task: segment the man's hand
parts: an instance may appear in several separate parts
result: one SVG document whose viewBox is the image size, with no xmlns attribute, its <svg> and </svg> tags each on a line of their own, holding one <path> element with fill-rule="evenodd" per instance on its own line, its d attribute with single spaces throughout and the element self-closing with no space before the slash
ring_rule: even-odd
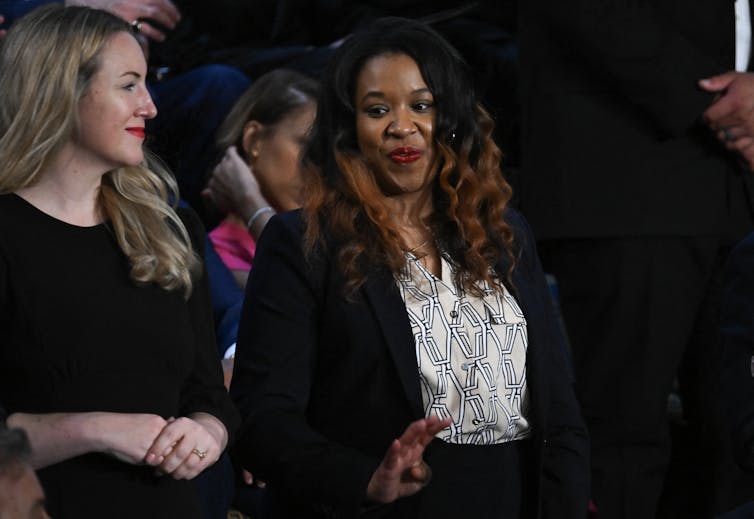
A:
<svg viewBox="0 0 754 519">
<path fill-rule="evenodd" d="M 108 11 L 129 23 L 139 22 L 138 29 L 144 36 L 156 41 L 163 41 L 167 36 L 150 22 L 156 22 L 168 29 L 174 29 L 181 17 L 180 12 L 170 0 L 66 0 L 66 5 L 80 5 Z"/>
<path fill-rule="evenodd" d="M 731 71 L 720 75 L 700 80 L 698 85 L 704 90 L 718 94 L 715 100 L 702 115 L 707 123 L 727 149 L 737 152 L 746 162 L 750 169 L 754 169 L 754 74 Z"/>
</svg>

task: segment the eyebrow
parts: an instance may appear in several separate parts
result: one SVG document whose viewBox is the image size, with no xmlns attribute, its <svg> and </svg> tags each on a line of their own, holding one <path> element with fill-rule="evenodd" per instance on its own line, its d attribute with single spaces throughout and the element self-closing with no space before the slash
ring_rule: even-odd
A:
<svg viewBox="0 0 754 519">
<path fill-rule="evenodd" d="M 387 96 L 383 92 L 379 91 L 368 91 L 362 98 L 362 100 L 372 97 L 384 98 Z M 431 94 L 430 88 L 421 88 L 415 90 L 411 92 L 411 95 L 422 94 L 426 93 Z"/>
<path fill-rule="evenodd" d="M 126 76 L 132 76 L 136 78 L 136 79 L 140 79 L 141 77 L 142 76 L 138 73 L 133 71 L 129 71 L 124 73 L 119 76 L 122 78 Z"/>
</svg>

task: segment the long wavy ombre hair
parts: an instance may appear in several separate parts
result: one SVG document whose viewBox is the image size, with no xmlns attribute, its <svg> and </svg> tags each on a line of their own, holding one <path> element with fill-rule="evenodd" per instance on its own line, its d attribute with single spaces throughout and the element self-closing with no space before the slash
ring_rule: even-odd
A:
<svg viewBox="0 0 754 519">
<path fill-rule="evenodd" d="M 397 274 L 405 265 L 404 246 L 370 166 L 358 149 L 354 101 L 357 78 L 366 62 L 379 55 L 407 55 L 414 60 L 433 96 L 437 116 L 433 136 L 437 171 L 433 185 L 433 215 L 429 224 L 437 245 L 458 267 L 454 282 L 469 292 L 480 295 L 480 280 L 500 290 L 500 280 L 509 276 L 515 262 L 512 252 L 513 232 L 504 220 L 504 213 L 512 191 L 500 172 L 501 152 L 492 139 L 494 121 L 477 101 L 467 68 L 457 51 L 433 30 L 418 22 L 397 18 L 385 18 L 349 38 L 333 57 L 325 76 L 310 140 L 303 157 L 308 183 L 304 207 L 306 224 L 305 247 L 308 254 L 315 254 L 322 247 L 337 247 L 337 258 L 346 278 L 346 294 L 353 294 L 365 281 L 369 270 L 381 266 Z M 510 268 L 505 272 L 490 272 L 499 262 L 502 253 L 510 258 Z"/>
<path fill-rule="evenodd" d="M 35 184 L 40 174 L 66 143 L 75 138 L 78 127 L 78 103 L 88 90 L 92 78 L 99 69 L 101 52 L 114 35 L 121 32 L 130 33 L 130 25 L 106 12 L 83 7 L 64 7 L 54 4 L 40 7 L 20 19 L 11 29 L 3 41 L 0 53 L 0 162 L 0 193 L 9 193 Z M 138 282 L 155 283 L 166 290 L 183 289 L 188 297 L 192 284 L 191 276 L 199 262 L 192 250 L 187 230 L 169 203 L 169 199 L 178 200 L 177 185 L 173 177 L 145 149 L 145 161 L 138 166 L 119 168 L 104 174 L 99 193 L 99 204 L 104 218 L 108 220 L 120 247 L 131 263 L 131 279 Z"/>
</svg>

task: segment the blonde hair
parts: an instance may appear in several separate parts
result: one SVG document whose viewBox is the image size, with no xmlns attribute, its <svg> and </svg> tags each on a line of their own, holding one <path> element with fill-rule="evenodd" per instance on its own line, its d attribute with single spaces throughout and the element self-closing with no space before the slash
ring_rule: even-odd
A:
<svg viewBox="0 0 754 519">
<path fill-rule="evenodd" d="M 40 7 L 23 17 L 12 27 L 3 41 L 0 53 L 0 162 L 0 193 L 8 193 L 33 185 L 50 161 L 75 134 L 78 127 L 77 110 L 78 102 L 87 91 L 92 78 L 99 69 L 99 56 L 113 36 L 121 32 L 130 33 L 130 25 L 107 12 L 83 7 L 65 7 L 55 4 Z M 187 230 L 169 203 L 168 199 L 178 200 L 177 184 L 171 175 L 145 149 L 145 161 L 138 166 L 122 167 L 106 173 L 103 177 L 99 194 L 100 209 L 109 221 L 120 248 L 130 261 L 132 279 L 138 282 L 154 283 L 167 290 L 182 288 L 188 297 L 192 284 L 191 276 L 198 264 Z"/>
<path fill-rule="evenodd" d="M 218 150 L 222 152 L 234 144 L 243 158 L 249 160 L 242 144 L 244 128 L 249 121 L 256 121 L 268 127 L 276 125 L 287 117 L 308 104 L 316 102 L 319 86 L 317 81 L 293 70 L 281 68 L 269 72 L 257 78 L 237 101 L 217 131 L 216 144 Z"/>
</svg>

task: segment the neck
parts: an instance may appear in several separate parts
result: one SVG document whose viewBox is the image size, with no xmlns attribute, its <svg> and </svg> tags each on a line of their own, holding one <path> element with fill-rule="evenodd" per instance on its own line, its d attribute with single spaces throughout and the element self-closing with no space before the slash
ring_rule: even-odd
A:
<svg viewBox="0 0 754 519">
<path fill-rule="evenodd" d="M 419 193 L 398 197 L 387 197 L 386 204 L 389 210 L 391 220 L 400 229 L 425 228 L 433 209 L 431 194 L 427 193 Z"/>
<path fill-rule="evenodd" d="M 98 196 L 103 172 L 95 172 L 90 169 L 84 168 L 71 156 L 64 150 L 54 157 L 40 173 L 37 181 L 34 185 L 18 190 L 17 194 L 44 212 L 58 219 L 74 225 L 85 226 L 97 225 L 103 221 L 98 202 Z"/>
</svg>

